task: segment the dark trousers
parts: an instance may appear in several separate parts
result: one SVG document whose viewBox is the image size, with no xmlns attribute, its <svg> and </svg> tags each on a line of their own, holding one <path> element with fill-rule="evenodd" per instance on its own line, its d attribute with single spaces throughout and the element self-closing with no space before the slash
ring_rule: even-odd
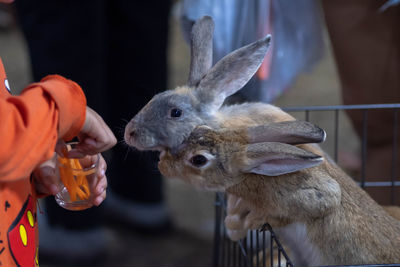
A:
<svg viewBox="0 0 400 267">
<path fill-rule="evenodd" d="M 327 26 L 331 40 L 342 88 L 343 102 L 347 104 L 367 104 L 400 103 L 400 6 L 392 7 L 383 12 L 377 11 L 387 0 L 322 0 Z M 397 119 L 397 125 L 400 126 L 400 116 L 395 117 L 393 110 L 371 110 L 367 115 L 367 140 L 366 177 L 367 181 L 390 181 L 392 175 L 399 181 L 400 169 L 400 134 L 394 137 L 394 123 Z M 368 188 L 367 190 L 380 204 L 390 204 L 393 196 L 400 205 L 400 188 L 397 188 L 395 194 L 391 195 L 390 188 Z M 349 111 L 348 115 L 352 122 L 355 130 L 361 138 L 363 131 L 364 113 L 359 111 Z M 398 141 L 397 154 L 393 159 L 394 141 L 396 137 Z"/>
<path fill-rule="evenodd" d="M 21 27 L 26 38 L 31 58 L 33 78 L 36 82 L 48 74 L 59 74 L 77 82 L 81 85 L 87 97 L 88 105 L 102 116 L 119 140 L 123 140 L 123 134 L 126 123 L 158 92 L 166 89 L 167 80 L 167 51 L 168 21 L 170 4 L 168 0 L 149 0 L 143 1 L 121 0 L 18 0 L 16 4 Z M 154 154 L 133 151 L 120 141 L 106 158 L 108 165 L 107 177 L 112 190 L 122 197 L 136 202 L 159 203 L 163 200 L 161 178 L 157 168 Z M 101 212 L 97 207 L 81 212 L 69 212 L 57 206 L 52 198 L 48 198 L 46 204 L 50 223 L 75 227 L 84 225 L 91 227 L 100 221 Z"/>
</svg>

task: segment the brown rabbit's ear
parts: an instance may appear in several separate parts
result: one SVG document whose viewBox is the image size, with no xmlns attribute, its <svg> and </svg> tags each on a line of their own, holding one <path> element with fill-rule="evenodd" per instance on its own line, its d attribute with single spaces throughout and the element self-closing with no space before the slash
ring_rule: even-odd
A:
<svg viewBox="0 0 400 267">
<path fill-rule="evenodd" d="M 295 172 L 301 170 L 319 165 L 324 159 L 320 156 L 291 145 L 281 143 L 269 142 L 265 142 L 263 143 L 251 144 L 247 146 L 246 153 L 246 158 L 243 162 L 241 168 L 240 166 L 242 172 L 260 174 L 270 176 L 276 176 Z"/>
<path fill-rule="evenodd" d="M 295 144 L 316 143 L 320 143 L 324 141 L 326 137 L 325 131 L 316 125 L 309 122 L 303 121 L 284 121 L 286 122 L 269 123 L 271 124 L 249 127 L 246 130 L 247 141 L 250 143 L 269 142 L 277 142 L 290 144 L 295 145 Z"/>
<path fill-rule="evenodd" d="M 257 41 L 232 52 L 220 60 L 214 65 L 200 82 L 196 89 L 196 93 L 200 101 L 207 104 L 207 108 L 211 108 L 213 110 L 218 109 L 223 103 L 226 98 L 241 89 L 252 77 L 258 69 L 261 64 L 270 45 L 271 36 L 267 34 L 267 36 Z"/>
<path fill-rule="evenodd" d="M 191 33 L 191 59 L 189 75 L 188 84 L 191 87 L 197 86 L 202 78 L 206 75 L 207 71 L 212 67 L 212 51 L 214 24 L 212 18 L 208 16 L 204 16 L 195 22 L 192 28 Z"/>
</svg>

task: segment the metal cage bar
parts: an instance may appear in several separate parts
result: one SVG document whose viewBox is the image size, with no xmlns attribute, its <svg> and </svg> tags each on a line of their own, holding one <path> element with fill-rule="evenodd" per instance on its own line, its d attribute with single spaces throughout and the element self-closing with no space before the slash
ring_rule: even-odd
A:
<svg viewBox="0 0 400 267">
<path fill-rule="evenodd" d="M 399 109 L 395 109 L 394 111 L 393 132 L 393 138 L 392 163 L 392 168 L 391 183 L 392 181 L 391 190 L 391 203 L 396 203 L 395 187 L 397 174 L 397 170 L 398 150 L 398 120 L 399 118 L 398 113 Z"/>
</svg>

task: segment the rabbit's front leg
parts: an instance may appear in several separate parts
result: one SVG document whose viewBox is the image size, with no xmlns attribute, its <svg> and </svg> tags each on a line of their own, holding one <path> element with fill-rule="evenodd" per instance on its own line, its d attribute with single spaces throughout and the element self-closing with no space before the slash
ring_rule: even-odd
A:
<svg viewBox="0 0 400 267">
<path fill-rule="evenodd" d="M 230 239 L 236 241 L 245 237 L 248 230 L 253 230 L 261 228 L 266 222 L 265 215 L 261 210 L 254 207 L 248 202 L 241 197 L 231 194 L 227 194 L 227 214 L 225 218 L 225 224 L 227 231 L 227 233 Z"/>
<path fill-rule="evenodd" d="M 250 213 L 250 209 L 247 203 L 242 198 L 232 194 L 227 194 L 227 214 L 224 221 L 228 236 L 231 240 L 235 241 L 239 240 L 243 238 L 247 235 L 247 228 L 244 228 L 246 216 Z"/>
</svg>

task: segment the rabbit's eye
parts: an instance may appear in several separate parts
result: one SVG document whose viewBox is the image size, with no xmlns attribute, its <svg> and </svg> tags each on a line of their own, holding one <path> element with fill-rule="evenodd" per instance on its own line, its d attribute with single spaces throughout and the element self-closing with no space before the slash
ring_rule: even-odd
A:
<svg viewBox="0 0 400 267">
<path fill-rule="evenodd" d="M 208 160 L 205 156 L 201 155 L 197 155 L 193 156 L 190 160 L 191 164 L 192 164 L 197 167 L 201 167 L 205 165 L 208 161 Z"/>
<path fill-rule="evenodd" d="M 182 114 L 182 110 L 175 108 L 173 108 L 170 113 L 170 116 L 173 117 L 180 117 Z"/>
</svg>

